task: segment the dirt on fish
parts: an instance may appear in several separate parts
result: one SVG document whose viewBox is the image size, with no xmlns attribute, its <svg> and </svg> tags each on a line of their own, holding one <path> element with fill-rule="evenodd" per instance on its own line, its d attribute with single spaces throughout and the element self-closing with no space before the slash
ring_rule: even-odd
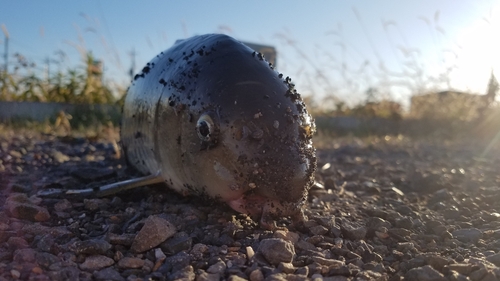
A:
<svg viewBox="0 0 500 281">
<path fill-rule="evenodd" d="M 300 227 L 290 227 L 290 218 L 282 218 L 277 224 L 284 228 L 274 231 L 263 230 L 246 215 L 236 213 L 226 205 L 196 197 L 183 197 L 161 185 L 140 188 L 105 198 L 74 196 L 57 196 L 58 192 L 70 189 L 85 189 L 135 177 L 139 174 L 126 166 L 123 159 L 117 156 L 114 144 L 106 139 L 63 137 L 23 130 L 19 131 L 1 131 L 0 140 L 0 280 L 316 280 L 454 280 L 500 280 L 500 150 L 473 142 L 416 141 L 404 138 L 339 139 L 321 140 L 327 147 L 318 149 L 317 183 L 310 191 L 304 212 L 310 219 Z"/>
</svg>

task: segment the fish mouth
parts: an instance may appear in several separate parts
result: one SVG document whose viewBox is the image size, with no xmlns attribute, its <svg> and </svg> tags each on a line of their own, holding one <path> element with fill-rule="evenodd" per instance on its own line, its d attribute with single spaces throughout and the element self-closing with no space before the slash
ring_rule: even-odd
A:
<svg viewBox="0 0 500 281">
<path fill-rule="evenodd" d="M 258 221 L 261 227 L 265 229 L 272 230 L 280 229 L 276 224 L 276 219 L 283 217 L 290 216 L 294 226 L 308 219 L 304 216 L 302 207 L 303 203 L 302 201 L 298 202 L 290 202 L 274 199 L 251 193 L 247 193 L 236 199 L 227 201 L 226 202 L 232 209 L 240 213 L 248 214 L 254 221 Z"/>
</svg>

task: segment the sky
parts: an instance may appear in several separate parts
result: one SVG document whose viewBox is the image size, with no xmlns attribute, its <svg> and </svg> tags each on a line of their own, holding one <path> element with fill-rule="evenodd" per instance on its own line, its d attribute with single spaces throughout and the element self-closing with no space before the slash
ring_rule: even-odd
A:
<svg viewBox="0 0 500 281">
<path fill-rule="evenodd" d="M 355 104 L 363 101 L 369 88 L 375 89 L 377 98 L 389 98 L 408 105 L 411 95 L 434 91 L 452 89 L 484 94 L 492 70 L 500 77 L 500 0 L 437 0 L 401 1 L 396 0 L 320 1 L 278 0 L 274 1 L 200 0 L 170 1 L 121 1 L 117 0 L 73 1 L 62 0 L 44 1 L 28 0 L 22 1 L 0 0 L 0 22 L 9 35 L 9 71 L 13 71 L 15 60 L 12 54 L 19 53 L 37 64 L 35 70 L 45 73 L 82 65 L 81 50 L 89 51 L 104 64 L 104 80 L 125 89 L 130 82 L 129 71 L 135 58 L 135 73 L 157 54 L 171 46 L 176 40 L 204 33 L 225 33 L 241 41 L 271 45 L 277 48 L 277 70 L 292 79 L 300 93 L 324 105 L 340 101 Z M 0 33 L 0 54 L 4 53 L 5 36 Z M 0 64 L 4 66 L 3 55 Z"/>
</svg>

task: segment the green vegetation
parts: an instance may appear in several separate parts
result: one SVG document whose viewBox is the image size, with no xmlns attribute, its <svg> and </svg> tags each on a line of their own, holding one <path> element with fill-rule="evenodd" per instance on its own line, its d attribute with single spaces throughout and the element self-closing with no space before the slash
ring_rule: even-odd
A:
<svg viewBox="0 0 500 281">
<path fill-rule="evenodd" d="M 112 104 L 117 102 L 124 93 L 123 91 L 113 94 L 111 87 L 104 82 L 102 78 L 102 63 L 94 58 L 91 52 L 85 52 L 83 55 L 83 65 L 63 70 L 59 70 L 53 74 L 47 73 L 45 78 L 41 78 L 39 71 L 35 70 L 36 65 L 21 54 L 15 54 L 16 62 L 14 66 L 14 72 L 10 73 L 2 72 L 0 76 L 0 101 L 19 101 L 42 102 L 80 103 L 87 104 Z"/>
</svg>

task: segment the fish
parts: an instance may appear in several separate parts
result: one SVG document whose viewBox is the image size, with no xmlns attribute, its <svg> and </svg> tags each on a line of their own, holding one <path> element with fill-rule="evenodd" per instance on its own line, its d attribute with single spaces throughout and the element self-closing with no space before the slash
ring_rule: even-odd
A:
<svg viewBox="0 0 500 281">
<path fill-rule="evenodd" d="M 133 79 L 125 97 L 121 126 L 121 142 L 128 164 L 146 176 L 102 187 L 100 191 L 103 196 L 115 191 L 161 182 L 182 195 L 200 196 L 224 202 L 237 212 L 248 214 L 265 229 L 277 229 L 276 220 L 289 215 L 294 224 L 306 220 L 303 210 L 308 191 L 313 184 L 316 167 L 316 151 L 311 140 L 315 130 L 314 121 L 291 79 L 278 72 L 262 55 L 232 37 L 221 34 L 205 34 L 178 41 L 170 48 L 154 57 Z"/>
</svg>

